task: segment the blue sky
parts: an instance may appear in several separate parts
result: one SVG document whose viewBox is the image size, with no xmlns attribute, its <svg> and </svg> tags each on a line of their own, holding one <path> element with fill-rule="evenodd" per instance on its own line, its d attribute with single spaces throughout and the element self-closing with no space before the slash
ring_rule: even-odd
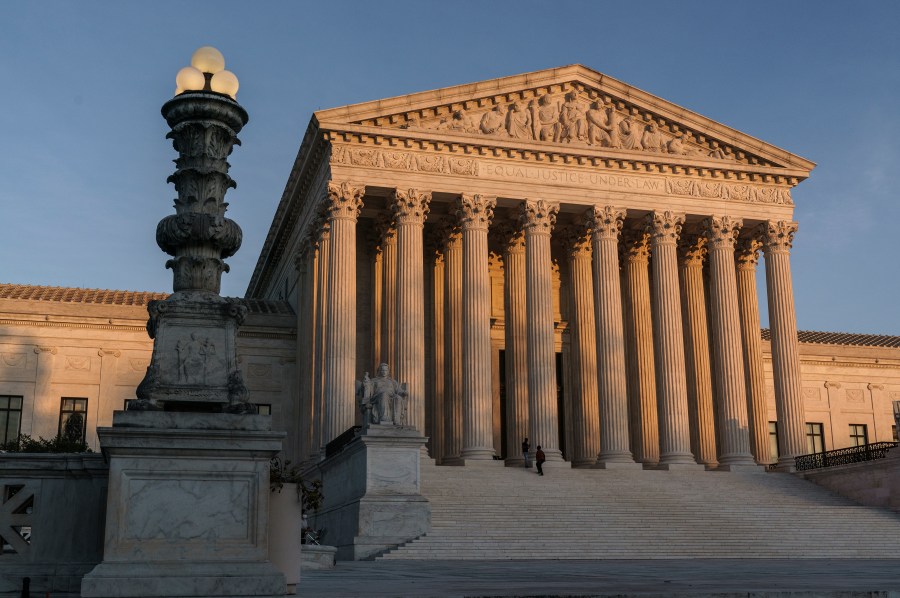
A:
<svg viewBox="0 0 900 598">
<path fill-rule="evenodd" d="M 173 187 L 165 182 L 175 158 L 159 108 L 174 92 L 174 76 L 198 46 L 216 45 L 242 83 L 238 98 L 252 117 L 230 162 L 239 188 L 228 193 L 229 215 L 244 229 L 244 244 L 223 280 L 223 294 L 243 295 L 305 129 L 313 110 L 575 63 L 580 63 L 819 163 L 812 176 L 793 191 L 799 225 L 792 261 L 799 328 L 900 335 L 898 256 L 900 245 L 900 2 L 716 2 L 484 1 L 174 2 L 25 2 L 7 0 L 0 5 L 0 282 L 162 291 L 171 290 L 171 274 L 153 238 L 157 221 L 172 211 Z"/>
</svg>

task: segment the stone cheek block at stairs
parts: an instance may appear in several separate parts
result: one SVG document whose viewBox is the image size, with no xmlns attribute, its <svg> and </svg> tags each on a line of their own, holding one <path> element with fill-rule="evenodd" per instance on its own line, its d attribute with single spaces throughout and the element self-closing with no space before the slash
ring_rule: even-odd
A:
<svg viewBox="0 0 900 598">
<path fill-rule="evenodd" d="M 315 526 L 327 528 L 326 542 L 337 547 L 337 560 L 363 560 L 373 558 L 387 550 L 421 536 L 429 530 L 431 510 L 428 501 L 420 494 L 420 460 L 421 450 L 427 440 L 413 428 L 372 424 L 361 436 L 355 439 L 342 451 L 319 464 L 325 503 L 315 518 Z"/>
</svg>

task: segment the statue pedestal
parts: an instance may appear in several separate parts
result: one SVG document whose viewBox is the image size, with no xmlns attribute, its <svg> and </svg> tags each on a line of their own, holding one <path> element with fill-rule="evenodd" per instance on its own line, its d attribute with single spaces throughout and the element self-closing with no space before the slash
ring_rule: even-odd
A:
<svg viewBox="0 0 900 598">
<path fill-rule="evenodd" d="M 270 490 L 268 486 L 269 460 L 281 450 L 284 433 L 272 431 L 269 416 L 150 411 L 138 412 L 115 412 L 112 428 L 98 428 L 101 446 L 110 466 L 103 562 L 83 578 L 81 592 L 82 597 L 283 596 L 286 592 L 284 576 L 268 561 L 267 528 Z"/>
<path fill-rule="evenodd" d="M 388 425 L 370 424 L 362 434 L 351 442 L 339 453 L 319 463 L 318 468 L 323 485 L 324 505 L 314 517 L 314 527 L 326 529 L 325 542 L 336 547 L 338 560 L 363 560 L 373 558 L 386 550 L 411 540 L 427 532 L 430 527 L 430 505 L 420 492 L 420 461 L 422 448 L 427 440 L 413 428 Z"/>
</svg>

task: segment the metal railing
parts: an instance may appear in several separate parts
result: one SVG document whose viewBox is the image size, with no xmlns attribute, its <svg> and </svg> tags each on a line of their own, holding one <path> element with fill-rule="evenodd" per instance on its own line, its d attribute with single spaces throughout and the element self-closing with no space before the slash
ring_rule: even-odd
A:
<svg viewBox="0 0 900 598">
<path fill-rule="evenodd" d="M 879 442 L 870 444 L 799 456 L 795 458 L 795 469 L 800 471 L 869 461 L 886 457 L 889 450 L 898 447 L 898 442 Z"/>
</svg>

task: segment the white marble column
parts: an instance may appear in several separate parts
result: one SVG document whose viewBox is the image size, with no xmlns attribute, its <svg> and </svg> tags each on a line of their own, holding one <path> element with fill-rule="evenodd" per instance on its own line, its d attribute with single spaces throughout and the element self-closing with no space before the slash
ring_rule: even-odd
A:
<svg viewBox="0 0 900 598">
<path fill-rule="evenodd" d="M 447 223 L 444 248 L 445 264 L 445 397 L 445 420 L 444 424 L 445 444 L 443 464 L 459 464 L 462 450 L 462 371 L 463 367 L 462 314 L 462 253 L 461 234 L 454 220 L 453 224 Z"/>
<path fill-rule="evenodd" d="M 392 372 L 396 374 L 396 351 L 397 329 L 396 321 L 397 307 L 396 295 L 397 271 L 397 233 L 392 215 L 381 214 L 376 222 L 381 236 L 381 263 L 382 267 L 381 278 L 381 296 L 380 305 L 381 309 L 380 354 L 375 356 L 376 360 L 375 367 L 382 363 L 386 363 Z"/>
<path fill-rule="evenodd" d="M 355 392 L 356 358 L 356 261 L 356 223 L 366 187 L 343 182 L 339 183 L 329 182 L 326 200 L 326 216 L 330 225 L 328 269 L 326 291 L 326 300 L 328 304 L 324 334 L 324 362 L 323 391 L 325 414 L 325 433 L 322 443 L 326 444 L 354 425 L 356 414 Z"/>
<path fill-rule="evenodd" d="M 117 373 L 117 363 L 121 355 L 121 350 L 98 349 L 98 355 L 101 359 L 100 372 L 100 380 L 98 398 L 97 418 L 94 426 L 90 428 L 91 439 L 96 438 L 96 428 L 102 426 L 106 427 L 112 425 L 113 412 L 124 408 L 115 392 Z"/>
<path fill-rule="evenodd" d="M 734 249 L 737 238 L 743 223 L 741 219 L 726 215 L 707 218 L 703 223 L 704 233 L 708 239 L 712 344 L 714 356 L 715 381 L 719 403 L 719 428 L 721 440 L 719 460 L 721 469 L 733 469 L 738 467 L 755 466 L 750 447 L 743 354 L 735 268 Z"/>
<path fill-rule="evenodd" d="M 424 434 L 425 355 L 424 290 L 423 267 L 423 231 L 431 197 L 431 193 L 413 189 L 404 190 L 396 189 L 392 206 L 397 233 L 396 322 L 397 330 L 395 350 L 396 368 L 394 376 L 397 380 L 408 385 L 408 402 L 409 424 Z"/>
<path fill-rule="evenodd" d="M 503 253 L 504 275 L 505 342 L 506 404 L 507 445 L 506 450 L 506 465 L 519 466 L 524 464 L 520 444 L 529 436 L 527 330 L 525 247 L 524 231 L 514 222 L 504 222 L 502 227 L 496 227 Z"/>
<path fill-rule="evenodd" d="M 444 255 L 441 250 L 435 256 L 433 263 L 433 351 L 434 367 L 433 406 L 434 436 L 431 440 L 432 451 L 431 456 L 436 459 L 442 459 L 444 455 L 445 439 L 445 405 L 446 385 L 445 374 L 446 370 L 445 361 L 445 267 Z M 438 245 L 443 241 L 435 238 L 434 242 Z"/>
<path fill-rule="evenodd" d="M 299 445 L 297 462 L 302 463 L 311 453 L 308 439 L 310 437 L 313 385 L 311 380 L 313 367 L 310 348 L 314 330 L 314 257 L 315 248 L 311 241 L 311 234 L 306 233 L 300 241 L 300 248 L 296 257 L 296 264 L 299 278 L 298 289 L 296 354 L 298 358 L 297 362 L 298 414 Z"/>
<path fill-rule="evenodd" d="M 521 205 L 521 221 L 525 233 L 526 255 L 526 287 L 528 378 L 528 386 L 531 439 L 532 446 L 541 445 L 549 462 L 562 461 L 562 455 L 559 447 L 556 368 L 551 271 L 551 234 L 559 208 L 559 204 L 543 200 L 526 200 Z"/>
<path fill-rule="evenodd" d="M 693 234 L 683 235 L 679 247 L 679 264 L 681 279 L 681 294 L 685 341 L 686 376 L 688 392 L 691 444 L 692 451 L 698 462 L 712 468 L 718 465 L 717 456 L 715 419 L 707 312 L 707 305 L 703 271 L 703 263 L 707 253 L 707 240 L 705 236 Z"/>
<path fill-rule="evenodd" d="M 325 364 L 324 347 L 327 313 L 330 308 L 327 293 L 330 245 L 330 224 L 323 218 L 317 221 L 316 240 L 318 248 L 316 254 L 315 308 L 314 319 L 313 387 L 310 415 L 311 419 L 310 436 L 310 460 L 314 462 L 324 458 L 324 381 Z"/>
<path fill-rule="evenodd" d="M 573 433 L 571 459 L 573 467 L 589 467 L 595 464 L 600 448 L 600 418 L 598 394 L 597 339 L 594 304 L 595 300 L 592 270 L 592 250 L 589 230 L 579 224 L 559 231 L 568 263 L 570 306 L 569 320 L 570 340 L 570 360 Z"/>
<path fill-rule="evenodd" d="M 476 194 L 464 194 L 457 199 L 456 210 L 462 234 L 462 296 L 463 360 L 462 394 L 463 414 L 463 445 L 461 456 L 467 460 L 492 460 L 494 455 L 493 442 L 492 394 L 490 324 L 490 279 L 488 265 L 488 230 L 496 202 L 494 197 Z"/>
<path fill-rule="evenodd" d="M 628 386 L 632 433 L 632 446 L 636 461 L 652 466 L 659 462 L 659 433 L 656 388 L 653 331 L 649 276 L 650 243 L 648 234 L 643 231 L 627 230 L 623 235 L 622 251 L 623 255 L 623 268 L 622 277 L 625 299 L 625 322 L 626 345 L 632 349 L 627 357 L 626 370 L 629 376 Z"/>
<path fill-rule="evenodd" d="M 794 235 L 797 230 L 797 223 L 788 221 L 769 221 L 760 225 L 758 232 L 763 244 L 765 263 L 770 326 L 773 373 L 780 447 L 782 453 L 779 457 L 778 466 L 783 469 L 793 469 L 795 465 L 794 458 L 807 453 L 805 430 L 805 415 L 802 394 L 796 321 L 790 265 L 790 252 Z"/>
<path fill-rule="evenodd" d="M 751 450 L 756 462 L 761 465 L 770 464 L 769 443 L 768 416 L 766 401 L 765 375 L 763 365 L 756 272 L 761 243 L 757 238 L 748 237 L 738 240 L 735 255 L 738 299 L 741 322 L 741 330 Z"/>
<path fill-rule="evenodd" d="M 677 259 L 677 243 L 684 220 L 683 214 L 665 211 L 649 214 L 647 230 L 651 238 L 653 281 L 653 323 L 660 436 L 660 465 L 665 467 L 696 464 L 690 448 L 686 379 Z"/>
<path fill-rule="evenodd" d="M 618 244 L 626 213 L 624 209 L 608 206 L 594 206 L 585 214 L 591 233 L 593 247 L 594 275 L 593 285 L 596 328 L 596 348 L 599 379 L 600 439 L 600 451 L 597 462 L 600 467 L 608 467 L 614 464 L 635 464 L 630 448 L 623 313 L 621 294 Z"/>
</svg>

